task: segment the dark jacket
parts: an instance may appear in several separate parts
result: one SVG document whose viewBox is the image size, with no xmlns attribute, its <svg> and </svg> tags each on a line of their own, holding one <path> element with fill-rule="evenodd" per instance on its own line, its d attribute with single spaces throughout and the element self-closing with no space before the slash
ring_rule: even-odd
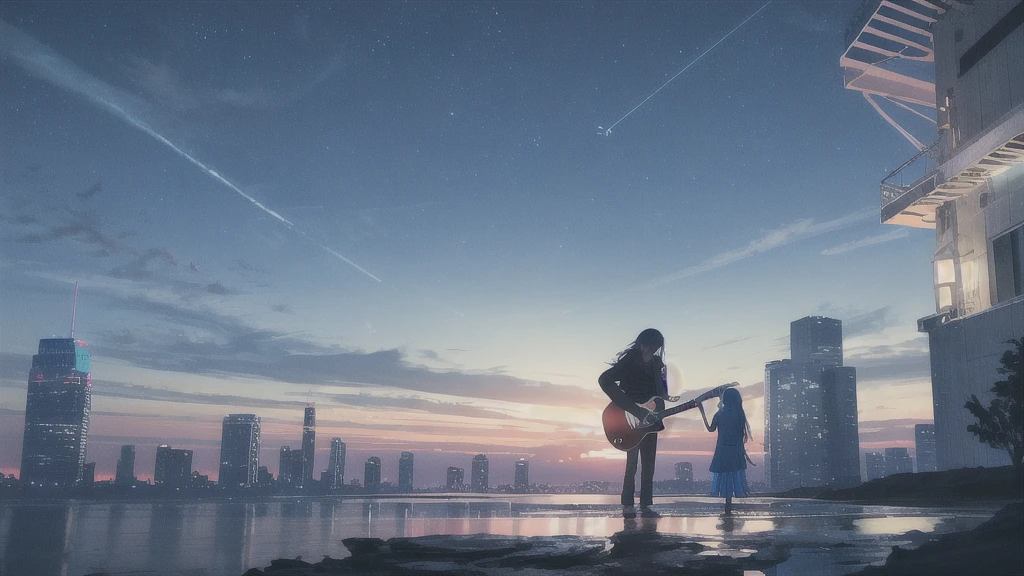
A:
<svg viewBox="0 0 1024 576">
<path fill-rule="evenodd" d="M 665 380 L 665 367 L 660 357 L 653 356 L 654 370 L 644 370 L 638 352 L 627 355 L 613 365 L 599 377 L 599 383 L 602 389 L 616 405 L 631 412 L 636 404 L 644 402 L 655 396 L 667 396 L 667 386 Z"/>
</svg>

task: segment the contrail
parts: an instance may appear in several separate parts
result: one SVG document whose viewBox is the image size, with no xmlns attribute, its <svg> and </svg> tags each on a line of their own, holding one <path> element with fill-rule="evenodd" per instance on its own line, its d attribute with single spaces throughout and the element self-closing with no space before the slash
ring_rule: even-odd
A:
<svg viewBox="0 0 1024 576">
<path fill-rule="evenodd" d="M 598 129 L 606 136 L 610 136 L 613 128 L 623 121 L 669 84 L 700 60 L 759 13 L 770 4 L 772 0 L 770 0 L 715 43 L 709 48 L 693 60 L 631 110 L 613 124 L 606 129 L 599 125 Z"/>
<path fill-rule="evenodd" d="M 0 58 L 12 62 L 27 72 L 66 90 L 78 94 L 149 135 L 204 171 L 208 175 L 242 197 L 261 210 L 319 247 L 377 282 L 381 280 L 348 258 L 296 228 L 293 223 L 246 193 L 226 178 L 170 141 L 141 119 L 138 111 L 147 108 L 144 102 L 98 79 L 81 69 L 55 51 L 19 29 L 0 20 Z"/>
</svg>

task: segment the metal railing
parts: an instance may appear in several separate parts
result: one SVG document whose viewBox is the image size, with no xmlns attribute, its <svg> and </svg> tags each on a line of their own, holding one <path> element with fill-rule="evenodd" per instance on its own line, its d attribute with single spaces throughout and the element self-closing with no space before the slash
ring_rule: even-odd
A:
<svg viewBox="0 0 1024 576">
<path fill-rule="evenodd" d="M 880 185 L 880 201 L 883 209 L 890 204 L 899 200 L 909 193 L 937 176 L 939 146 L 941 138 L 920 152 L 896 169 L 883 179 Z"/>
</svg>

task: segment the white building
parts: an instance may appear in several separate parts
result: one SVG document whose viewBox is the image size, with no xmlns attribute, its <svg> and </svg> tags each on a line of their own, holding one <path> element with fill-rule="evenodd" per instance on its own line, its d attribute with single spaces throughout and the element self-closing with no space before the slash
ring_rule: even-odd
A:
<svg viewBox="0 0 1024 576">
<path fill-rule="evenodd" d="M 1024 337 L 1024 72 L 1024 4 L 1019 0 L 954 1 L 922 0 L 866 2 L 841 60 L 847 88 L 860 91 L 880 114 L 921 151 L 881 182 L 881 219 L 883 223 L 935 230 L 934 287 L 936 314 L 918 320 L 919 330 L 928 334 L 930 348 L 937 470 L 1009 464 L 1007 453 L 983 446 L 966 428 L 974 420 L 963 405 L 973 393 L 987 405 L 1007 339 Z M 938 129 L 921 144 L 910 124 L 929 119 Z"/>
</svg>

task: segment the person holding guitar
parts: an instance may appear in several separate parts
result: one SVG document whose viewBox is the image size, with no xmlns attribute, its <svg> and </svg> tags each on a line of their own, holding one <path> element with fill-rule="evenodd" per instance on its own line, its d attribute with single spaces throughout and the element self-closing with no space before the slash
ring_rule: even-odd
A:
<svg viewBox="0 0 1024 576">
<path fill-rule="evenodd" d="M 653 411 L 639 404 L 656 397 L 658 411 L 665 409 L 663 397 L 667 396 L 667 383 L 663 358 L 664 338 L 658 330 L 650 328 L 641 332 L 627 348 L 618 354 L 616 362 L 598 378 L 600 386 L 615 405 L 637 418 L 640 422 L 655 423 L 656 417 Z M 657 446 L 657 433 L 648 433 L 638 445 L 628 450 L 621 499 L 624 516 L 634 516 L 635 477 L 639 461 L 641 469 L 640 503 L 642 517 L 659 517 L 658 513 L 650 508 L 653 503 L 653 483 Z M 658 421 L 654 431 L 663 430 L 664 426 Z"/>
</svg>

